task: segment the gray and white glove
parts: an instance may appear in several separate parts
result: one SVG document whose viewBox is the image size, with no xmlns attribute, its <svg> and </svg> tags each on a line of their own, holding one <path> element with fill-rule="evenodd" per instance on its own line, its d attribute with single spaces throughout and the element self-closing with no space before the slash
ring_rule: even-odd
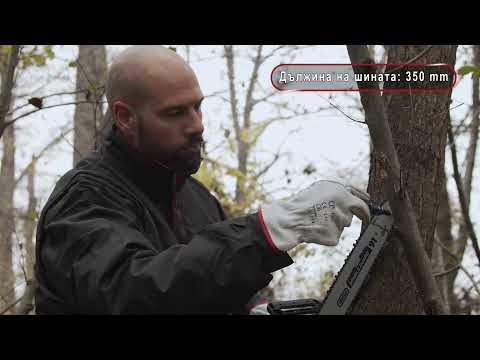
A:
<svg viewBox="0 0 480 360">
<path fill-rule="evenodd" d="M 357 189 L 334 181 L 321 180 L 314 183 L 309 187 L 285 201 L 275 201 L 269 204 L 265 204 L 260 207 L 258 215 L 268 242 L 275 249 L 287 251 L 302 243 L 314 243 L 329 246 L 337 245 L 344 228 L 350 226 L 354 214 L 364 222 L 370 221 L 370 212 L 367 203 L 370 199 L 368 194 Z"/>
</svg>

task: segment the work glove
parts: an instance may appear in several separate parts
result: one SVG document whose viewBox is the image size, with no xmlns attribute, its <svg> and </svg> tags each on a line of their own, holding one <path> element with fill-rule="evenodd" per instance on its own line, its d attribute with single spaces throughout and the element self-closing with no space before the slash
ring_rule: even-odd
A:
<svg viewBox="0 0 480 360">
<path fill-rule="evenodd" d="M 285 201 L 274 201 L 269 204 L 263 204 L 260 208 L 258 213 L 259 219 L 268 242 L 275 249 L 286 252 L 301 243 L 314 243 L 329 246 L 337 245 L 344 228 L 350 226 L 354 214 L 364 222 L 370 222 L 370 212 L 367 203 L 370 199 L 368 194 L 351 186 L 347 186 L 333 181 L 322 180 L 314 183 L 309 187 Z"/>
<path fill-rule="evenodd" d="M 253 307 L 249 312 L 249 315 L 270 315 L 270 314 L 267 309 L 268 305 L 268 303 L 263 303 Z"/>
</svg>

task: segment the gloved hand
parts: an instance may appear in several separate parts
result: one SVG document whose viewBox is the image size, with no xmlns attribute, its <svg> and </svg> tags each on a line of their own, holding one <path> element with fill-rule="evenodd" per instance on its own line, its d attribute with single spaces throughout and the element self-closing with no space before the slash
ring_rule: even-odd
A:
<svg viewBox="0 0 480 360">
<path fill-rule="evenodd" d="M 268 305 L 268 303 L 264 303 L 257 305 L 254 307 L 249 311 L 249 315 L 270 315 L 270 314 L 267 309 Z"/>
<path fill-rule="evenodd" d="M 368 222 L 370 218 L 370 211 L 366 202 L 370 199 L 368 194 L 349 186 L 345 186 L 337 182 L 322 180 L 316 182 L 290 199 L 283 201 L 275 201 L 269 204 L 262 205 L 259 210 L 259 218 L 268 242 L 276 249 L 286 252 L 301 243 L 315 243 L 328 246 L 333 246 L 337 245 L 344 228 L 350 226 L 354 214 L 364 222 Z"/>
</svg>

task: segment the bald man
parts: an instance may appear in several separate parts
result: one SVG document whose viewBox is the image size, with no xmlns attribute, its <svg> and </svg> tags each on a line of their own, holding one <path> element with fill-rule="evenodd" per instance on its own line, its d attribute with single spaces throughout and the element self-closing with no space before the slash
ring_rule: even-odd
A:
<svg viewBox="0 0 480 360">
<path fill-rule="evenodd" d="M 190 176 L 200 167 L 203 126 L 201 107 L 204 97 L 194 72 L 175 52 L 160 46 L 133 46 L 121 53 L 109 68 L 106 93 L 112 124 L 101 147 L 87 156 L 60 179 L 42 211 L 37 230 L 35 274 L 37 279 L 36 314 L 247 314 L 249 300 L 272 280 L 271 273 L 293 263 L 287 252 L 304 241 L 330 246 L 336 245 L 344 227 L 350 225 L 353 214 L 368 220 L 369 212 L 362 195 L 341 184 L 325 181 L 316 183 L 288 201 L 265 204 L 255 213 L 232 220 L 227 220 L 219 202 L 201 183 Z"/>
</svg>

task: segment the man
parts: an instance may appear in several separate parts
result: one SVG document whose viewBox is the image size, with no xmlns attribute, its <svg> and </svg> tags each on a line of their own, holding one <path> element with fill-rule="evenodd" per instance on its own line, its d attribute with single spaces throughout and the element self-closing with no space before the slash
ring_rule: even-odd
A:
<svg viewBox="0 0 480 360">
<path fill-rule="evenodd" d="M 257 213 L 227 221 L 219 203 L 204 186 L 190 176 L 200 167 L 203 126 L 201 107 L 203 95 L 194 72 L 175 52 L 160 46 L 133 46 L 120 54 L 109 69 L 106 92 L 113 125 L 100 149 L 87 157 L 60 179 L 43 210 L 38 226 L 36 248 L 36 276 L 39 284 L 36 296 L 36 309 L 38 314 L 214 313 L 243 314 L 248 300 L 272 280 L 271 273 L 293 263 L 286 252 L 302 242 L 313 242 L 325 245 L 336 245 L 344 227 L 350 225 L 354 213 L 366 222 L 370 219 L 365 195 L 335 182 L 319 181 L 288 201 L 262 205 Z"/>
</svg>

